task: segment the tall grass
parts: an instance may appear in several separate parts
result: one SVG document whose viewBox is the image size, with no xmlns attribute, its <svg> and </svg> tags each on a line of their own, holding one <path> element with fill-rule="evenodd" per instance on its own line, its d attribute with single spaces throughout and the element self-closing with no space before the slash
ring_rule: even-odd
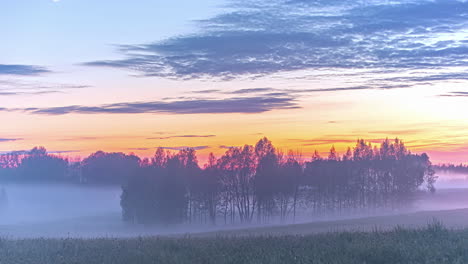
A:
<svg viewBox="0 0 468 264">
<path fill-rule="evenodd" d="M 344 232 L 302 236 L 205 237 L 201 238 L 187 237 L 170 238 L 156 237 L 125 239 L 100 238 L 96 239 L 48 239 L 0 240 L 0 263 L 5 264 L 56 264 L 60 263 L 113 264 L 188 263 L 192 264 L 257 263 L 334 263 L 351 264 L 376 263 L 380 264 L 411 263 L 468 263 L 468 230 L 447 230 L 440 222 L 435 221 L 423 229 L 407 229 L 400 227 L 390 231 L 356 232 Z"/>
</svg>

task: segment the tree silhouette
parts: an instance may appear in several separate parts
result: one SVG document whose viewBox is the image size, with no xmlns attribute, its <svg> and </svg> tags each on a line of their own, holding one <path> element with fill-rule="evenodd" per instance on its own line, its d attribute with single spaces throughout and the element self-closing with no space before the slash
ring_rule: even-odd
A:
<svg viewBox="0 0 468 264">
<path fill-rule="evenodd" d="M 108 153 L 101 151 L 99 151 L 92 154 L 81 162 L 81 177 L 80 181 L 87 183 L 96 183 L 100 184 L 105 183 L 121 184 L 127 181 L 131 177 L 137 174 L 137 172 L 140 167 L 141 159 L 134 155 L 127 155 L 123 153 Z"/>
<path fill-rule="evenodd" d="M 67 174 L 68 164 L 67 160 L 60 157 L 48 154 L 44 147 L 35 147 L 23 157 L 18 165 L 17 170 L 18 174 L 17 177 L 19 180 L 34 181 L 45 181 L 49 180 L 56 181 L 64 181 Z"/>
<path fill-rule="evenodd" d="M 262 138 L 255 146 L 233 147 L 217 160 L 213 154 L 209 155 L 208 162 L 203 169 L 198 167 L 195 149 L 185 149 L 176 154 L 165 153 L 162 149 L 158 149 L 151 165 L 138 177 L 132 177 L 130 182 L 124 189 L 122 196 L 123 217 L 129 221 L 144 222 L 178 223 L 183 222 L 216 223 L 217 219 L 223 219 L 225 223 L 244 222 L 251 222 L 256 214 L 256 221 L 264 223 L 276 218 L 283 221 L 290 217 L 295 218 L 298 210 L 315 214 L 339 212 L 346 210 L 374 210 L 380 208 L 395 208 L 411 202 L 416 192 L 425 188 L 432 192 L 436 178 L 427 154 L 412 154 L 398 138 L 393 141 L 386 139 L 378 147 L 359 139 L 353 149 L 349 148 L 341 158 L 332 145 L 327 159 L 322 158 L 316 150 L 310 161 L 303 163 L 300 156 L 291 151 L 285 156 L 275 148 L 267 138 Z M 147 213 L 137 213 L 140 210 Z"/>
<path fill-rule="evenodd" d="M 249 223 L 253 221 L 263 223 L 279 220 L 295 219 L 298 213 L 305 215 L 317 215 L 399 208 L 412 203 L 417 193 L 423 190 L 434 192 L 436 179 L 435 170 L 468 171 L 468 166 L 450 164 L 433 167 L 427 154 L 412 154 L 400 139 L 384 139 L 379 146 L 358 138 L 355 145 L 340 156 L 334 147 L 323 157 L 316 150 L 308 161 L 303 161 L 301 155 L 290 151 L 285 155 L 266 137 L 259 140 L 256 144 L 230 148 L 217 159 L 211 152 L 207 164 L 200 168 L 195 149 L 187 148 L 174 153 L 158 148 L 152 158 L 141 159 L 133 154 L 96 152 L 82 160 L 69 163 L 67 159 L 47 152 L 44 147 L 37 147 L 29 151 L 0 155 L 0 176 L 2 180 L 15 181 L 50 182 L 65 181 L 83 184 L 105 184 L 122 185 L 121 203 L 123 220 L 133 223 L 151 224 L 196 223 Z"/>
</svg>

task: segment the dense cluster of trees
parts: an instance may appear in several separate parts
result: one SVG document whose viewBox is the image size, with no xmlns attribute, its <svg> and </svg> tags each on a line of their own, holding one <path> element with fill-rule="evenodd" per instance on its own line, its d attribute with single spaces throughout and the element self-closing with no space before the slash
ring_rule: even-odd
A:
<svg viewBox="0 0 468 264">
<path fill-rule="evenodd" d="M 1 180 L 16 181 L 60 181 L 65 180 L 68 175 L 69 167 L 68 160 L 58 156 L 48 154 L 44 147 L 36 147 L 28 152 L 14 152 L 0 155 L 0 176 Z"/>
<path fill-rule="evenodd" d="M 141 159 L 134 155 L 127 155 L 123 153 L 108 153 L 101 151 L 92 154 L 78 164 L 80 182 L 85 183 L 97 183 L 101 184 L 105 183 L 116 184 L 120 184 L 126 182 L 132 175 L 136 175 L 140 167 Z"/>
<path fill-rule="evenodd" d="M 195 150 L 186 149 L 173 153 L 158 149 L 153 159 L 142 163 L 140 171 L 132 177 L 123 187 L 121 202 L 124 221 L 143 223 L 222 222 L 227 223 L 257 221 L 261 223 L 276 218 L 283 220 L 289 217 L 294 217 L 299 210 L 316 213 L 368 208 L 384 208 L 393 207 L 409 202 L 411 198 L 418 190 L 425 189 L 433 192 L 436 179 L 429 157 L 425 154 L 417 155 L 408 151 L 402 141 L 396 139 L 392 141 L 386 140 L 378 147 L 359 139 L 356 146 L 340 157 L 333 147 L 327 157 L 323 158 L 316 151 L 310 161 L 304 162 L 299 154 L 290 152 L 286 155 L 276 149 L 267 138 L 263 138 L 254 146 L 232 147 L 218 159 L 211 153 L 207 163 L 203 168 L 199 167 Z"/>
<path fill-rule="evenodd" d="M 275 148 L 267 138 L 263 138 L 254 146 L 232 147 L 217 159 L 212 153 L 203 167 L 199 166 L 195 150 L 188 148 L 175 153 L 158 148 L 152 159 L 141 159 L 133 154 L 97 152 L 78 162 L 71 162 L 62 156 L 47 153 L 46 148 L 38 147 L 26 152 L 17 152 L 0 155 L 0 180 L 22 182 L 71 182 L 79 184 L 107 184 L 122 185 L 121 205 L 124 221 L 140 223 L 222 222 L 226 223 L 267 222 L 274 218 L 283 220 L 295 217 L 297 213 L 308 211 L 316 214 L 354 210 L 395 207 L 408 202 L 415 193 L 423 189 L 434 191 L 435 175 L 427 154 L 416 155 L 408 151 L 401 140 L 385 140 L 378 147 L 359 139 L 354 149 L 350 148 L 340 157 L 333 146 L 325 158 L 315 152 L 311 159 L 305 160 L 298 153 L 290 152 L 286 154 Z"/>
<path fill-rule="evenodd" d="M 81 161 L 71 162 L 68 158 L 58 155 L 48 153 L 44 147 L 36 147 L 29 151 L 24 151 L 7 153 L 0 155 L 0 181 L 19 182 L 66 182 L 88 184 L 109 184 L 120 185 L 128 181 L 128 179 L 139 172 L 142 161 L 138 156 L 121 153 L 109 153 L 101 151 L 96 152 L 90 155 Z"/>
</svg>

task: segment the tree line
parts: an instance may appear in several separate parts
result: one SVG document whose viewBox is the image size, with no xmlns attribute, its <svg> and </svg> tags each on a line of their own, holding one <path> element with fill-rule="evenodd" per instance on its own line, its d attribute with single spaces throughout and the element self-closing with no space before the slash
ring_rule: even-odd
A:
<svg viewBox="0 0 468 264">
<path fill-rule="evenodd" d="M 159 148 L 152 159 L 141 164 L 141 169 L 123 187 L 121 198 L 122 215 L 125 221 L 137 223 L 225 223 L 264 223 L 274 219 L 285 220 L 289 218 L 295 218 L 297 213 L 306 211 L 315 214 L 374 208 L 393 208 L 410 203 L 415 194 L 424 189 L 433 193 L 436 179 L 429 157 L 425 154 L 412 154 L 400 139 L 384 140 L 378 147 L 359 139 L 354 148 L 350 148 L 340 157 L 333 146 L 326 157 L 322 157 L 316 151 L 310 160 L 304 161 L 300 154 L 290 151 L 286 155 L 275 148 L 267 138 L 263 138 L 253 146 L 233 147 L 217 158 L 211 153 L 204 167 L 199 167 L 195 149 L 182 149 L 177 153 L 172 153 Z"/>
<path fill-rule="evenodd" d="M 455 173 L 468 174 L 468 165 L 462 164 L 454 165 L 456 164 L 439 164 L 441 165 L 436 165 L 434 166 L 434 170 L 438 172 L 450 173 L 451 172 Z"/>
<path fill-rule="evenodd" d="M 106 184 L 121 185 L 129 180 L 129 178 L 138 173 L 143 160 L 133 154 L 115 153 L 109 153 L 101 151 L 97 151 L 80 161 L 71 161 L 67 158 L 59 155 L 48 153 L 44 147 L 36 147 L 29 151 L 13 152 L 0 155 L 0 181 L 7 182 L 63 182 L 85 184 Z"/>
<path fill-rule="evenodd" d="M 205 165 L 200 166 L 194 149 L 188 148 L 174 153 L 159 147 L 151 159 L 142 159 L 133 154 L 96 152 L 81 160 L 73 162 L 59 155 L 49 154 L 44 147 L 38 147 L 26 152 L 14 152 L 0 155 L 0 180 L 14 182 L 67 182 L 79 184 L 110 184 L 122 186 L 121 203 L 123 220 L 136 223 L 234 223 L 267 222 L 273 219 L 294 219 L 298 213 L 305 212 L 316 214 L 378 208 L 393 208 L 410 203 L 415 194 L 424 189 L 433 193 L 436 179 L 429 157 L 425 154 L 412 154 L 400 139 L 384 140 L 379 146 L 359 140 L 340 157 L 333 146 L 323 158 L 317 151 L 308 160 L 300 154 L 292 151 L 284 153 L 276 148 L 269 139 L 263 138 L 255 144 L 229 148 L 223 155 L 216 157 L 211 152 Z"/>
</svg>

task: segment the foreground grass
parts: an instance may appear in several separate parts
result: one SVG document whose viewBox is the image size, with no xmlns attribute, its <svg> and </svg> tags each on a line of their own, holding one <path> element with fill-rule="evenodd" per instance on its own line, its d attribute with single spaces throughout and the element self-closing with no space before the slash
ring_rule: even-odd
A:
<svg viewBox="0 0 468 264">
<path fill-rule="evenodd" d="M 448 230 L 438 223 L 434 223 L 423 229 L 412 230 L 400 228 L 389 231 L 357 232 L 347 232 L 300 236 L 262 236 L 248 237 L 152 238 L 118 239 L 105 238 L 99 239 L 48 239 L 0 240 L 0 263 L 36 264 L 81 263 L 91 264 L 95 263 L 104 264 L 116 263 L 135 264 L 164 263 L 214 263 L 218 264 L 231 263 L 339 263 L 347 264 L 361 263 L 406 263 L 468 263 L 468 230 Z"/>
</svg>

